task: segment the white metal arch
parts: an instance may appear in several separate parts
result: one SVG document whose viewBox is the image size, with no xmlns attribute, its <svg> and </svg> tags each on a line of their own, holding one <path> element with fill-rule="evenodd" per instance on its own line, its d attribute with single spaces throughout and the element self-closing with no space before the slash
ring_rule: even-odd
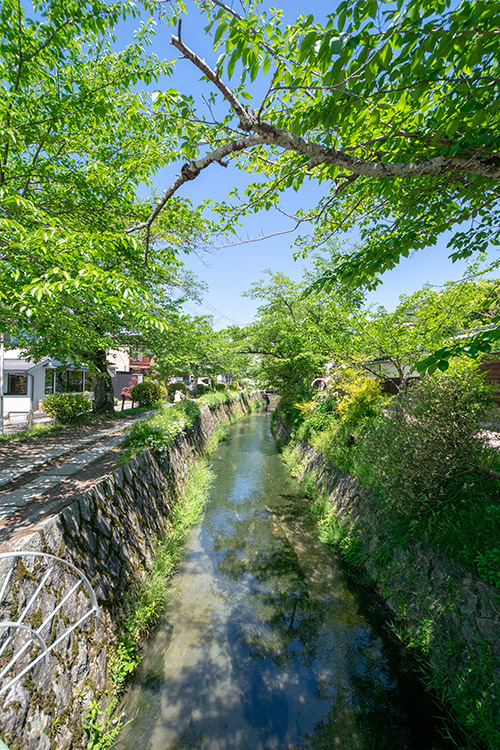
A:
<svg viewBox="0 0 500 750">
<path fill-rule="evenodd" d="M 9 584 L 16 568 L 17 561 L 21 558 L 37 558 L 47 561 L 48 565 L 33 593 L 17 619 L 0 621 L 0 628 L 7 631 L 5 636 L 0 635 L 0 659 L 12 642 L 16 632 L 23 631 L 29 634 L 26 642 L 15 651 L 9 661 L 0 671 L 0 697 L 4 694 L 41 660 L 48 658 L 48 654 L 53 650 L 98 610 L 95 593 L 86 576 L 72 563 L 50 554 L 32 551 L 0 553 L 0 569 L 10 561 L 10 566 L 5 575 L 0 592 L 0 604 L 5 601 Z M 70 570 L 76 578 L 76 582 L 57 604 L 52 609 L 38 627 L 34 628 L 25 622 L 33 611 L 44 589 L 59 564 Z M 50 636 L 47 626 L 51 624 L 55 616 L 70 599 L 82 586 L 89 596 L 89 609 L 74 622 L 59 636 L 49 643 Z M 35 645 L 40 646 L 40 653 L 36 654 L 17 672 L 16 665 L 24 654 L 29 655 L 29 650 Z M 47 628 L 46 633 L 42 632 Z"/>
</svg>

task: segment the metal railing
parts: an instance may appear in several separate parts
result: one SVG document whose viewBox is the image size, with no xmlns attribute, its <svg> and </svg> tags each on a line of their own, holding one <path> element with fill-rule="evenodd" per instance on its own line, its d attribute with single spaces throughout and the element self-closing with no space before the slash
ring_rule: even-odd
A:
<svg viewBox="0 0 500 750">
<path fill-rule="evenodd" d="M 12 646 L 13 652 L 6 664 L 0 668 L 0 697 L 9 690 L 30 670 L 43 659 L 47 660 L 49 654 L 82 624 L 99 610 L 94 590 L 85 575 L 75 566 L 67 561 L 47 553 L 29 552 L 12 552 L 0 554 L 0 569 L 8 568 L 4 576 L 0 593 L 0 606 L 5 609 L 9 584 L 12 584 L 18 562 L 24 558 L 34 559 L 40 562 L 39 572 L 45 569 L 28 601 L 22 608 L 20 613 L 10 619 L 0 620 L 0 626 L 5 632 L 0 637 L 0 661 L 5 660 L 8 647 Z M 76 581 L 58 603 L 53 606 L 40 624 L 34 625 L 33 620 L 43 592 L 48 589 L 52 576 L 57 570 L 58 566 L 62 566 L 66 571 L 70 571 Z M 56 616 L 62 609 L 82 589 L 87 593 L 89 601 L 88 609 L 67 626 L 63 633 L 54 638 L 52 624 Z M 26 641 L 15 636 L 19 633 L 26 634 Z M 15 610 L 15 602 L 10 602 L 9 606 Z M 66 606 L 64 614 L 68 618 Z"/>
</svg>

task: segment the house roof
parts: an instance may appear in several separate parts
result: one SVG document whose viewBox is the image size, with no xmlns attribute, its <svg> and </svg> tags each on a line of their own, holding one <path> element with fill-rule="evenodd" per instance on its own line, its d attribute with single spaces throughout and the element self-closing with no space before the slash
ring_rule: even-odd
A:
<svg viewBox="0 0 500 750">
<path fill-rule="evenodd" d="M 87 366 L 81 365 L 68 363 L 59 361 L 53 358 L 47 358 L 41 362 L 38 366 L 44 365 L 48 369 L 59 369 L 63 368 L 67 370 L 88 370 Z"/>
<path fill-rule="evenodd" d="M 50 360 L 46 358 L 40 362 L 36 363 L 29 361 L 15 358 L 11 359 L 7 358 L 4 361 L 4 372 L 31 372 L 47 364 Z"/>
<path fill-rule="evenodd" d="M 33 363 L 27 361 L 15 359 L 16 360 L 10 360 L 6 359 L 4 362 L 4 372 L 27 372 L 33 368 Z"/>
<path fill-rule="evenodd" d="M 17 358 L 4 358 L 4 371 L 13 373 L 28 372 L 32 372 L 41 367 L 45 367 L 47 369 L 56 369 L 63 368 L 68 369 L 87 370 L 88 368 L 84 366 L 65 363 L 49 357 L 46 357 L 39 362 L 35 363 L 34 362 Z"/>
</svg>

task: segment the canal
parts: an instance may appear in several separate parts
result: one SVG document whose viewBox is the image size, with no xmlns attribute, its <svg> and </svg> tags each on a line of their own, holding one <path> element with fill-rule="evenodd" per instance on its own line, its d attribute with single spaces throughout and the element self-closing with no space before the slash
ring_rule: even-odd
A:
<svg viewBox="0 0 500 750">
<path fill-rule="evenodd" d="M 172 582 L 177 593 L 155 634 L 145 646 L 144 658 L 123 701 L 126 725 L 115 747 L 121 750 L 167 750 L 193 748 L 208 750 L 311 750 L 338 748 L 345 750 L 442 750 L 447 747 L 432 722 L 433 707 L 424 697 L 422 687 L 409 675 L 404 658 L 388 641 L 374 619 L 366 616 L 366 602 L 352 592 L 331 548 L 318 541 L 302 495 L 281 460 L 270 431 L 270 414 L 250 415 L 231 427 L 229 439 L 219 445 L 211 461 L 216 476 L 203 520 L 188 536 L 184 561 Z"/>
</svg>

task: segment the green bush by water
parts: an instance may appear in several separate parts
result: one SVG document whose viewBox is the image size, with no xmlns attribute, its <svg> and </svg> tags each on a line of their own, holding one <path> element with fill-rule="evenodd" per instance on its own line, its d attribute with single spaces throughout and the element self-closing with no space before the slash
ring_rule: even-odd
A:
<svg viewBox="0 0 500 750">
<path fill-rule="evenodd" d="M 461 365 L 454 373 L 425 379 L 372 414 L 366 414 L 357 422 L 360 411 L 344 400 L 344 422 L 339 412 L 321 431 L 321 412 L 312 423 L 307 409 L 302 409 L 303 426 L 295 427 L 295 436 L 308 435 L 311 443 L 340 468 L 354 476 L 373 491 L 379 502 L 385 536 L 376 553 L 378 564 L 377 583 L 383 596 L 394 596 L 393 578 L 397 573 L 397 551 L 420 541 L 464 566 L 490 584 L 500 588 L 500 452 L 483 444 L 480 431 L 490 409 L 490 394 L 475 367 Z M 443 649 L 452 660 L 455 653 L 458 667 L 454 679 L 447 682 L 442 675 L 431 679 L 432 686 L 452 709 L 460 725 L 470 733 L 463 748 L 500 750 L 497 703 L 491 676 L 491 647 L 478 637 L 467 662 L 462 661 L 464 644 L 449 634 L 435 629 L 435 607 L 424 600 L 419 601 L 422 611 L 418 623 L 406 619 L 407 600 L 404 596 L 396 608 L 403 626 L 400 635 L 406 646 L 416 649 L 423 662 L 434 649 Z M 336 546 L 350 565 L 362 565 L 366 549 L 362 546 L 359 526 L 347 526 L 340 515 L 333 512 L 329 502 L 311 487 L 312 511 L 317 516 L 320 539 Z M 299 455 L 285 448 L 284 454 L 294 475 L 302 476 Z M 354 434 L 356 440 L 348 442 L 349 434 Z"/>
<path fill-rule="evenodd" d="M 406 392 L 390 400 L 380 392 L 375 383 L 354 377 L 350 384 L 343 382 L 341 392 L 318 394 L 310 404 L 296 405 L 292 411 L 289 403 L 279 407 L 284 420 L 292 412 L 296 437 L 305 439 L 341 470 L 354 476 L 374 492 L 386 510 L 394 538 L 403 546 L 406 538 L 419 538 L 469 568 L 489 583 L 499 586 L 500 534 L 500 451 L 485 446 L 481 438 L 481 424 L 491 407 L 491 392 L 474 366 L 461 364 L 453 373 L 425 378 Z"/>
<path fill-rule="evenodd" d="M 304 404 L 304 417 L 303 421 L 298 428 L 296 434 L 300 438 L 310 443 L 317 435 L 331 430 L 337 425 L 339 420 L 337 411 L 338 401 L 329 392 L 319 393 L 314 401 Z"/>
<path fill-rule="evenodd" d="M 393 399 L 385 414 L 373 423 L 355 458 L 353 473 L 366 486 L 371 488 L 391 513 L 395 532 L 401 536 L 416 536 L 461 563 L 494 585 L 500 585 L 498 570 L 500 527 L 500 482 L 494 471 L 488 472 L 487 465 L 494 466 L 499 459 L 497 451 L 484 445 L 481 436 L 481 422 L 491 405 L 491 393 L 475 370 L 466 370 L 452 377 L 443 376 L 425 379 L 405 394 Z"/>
<path fill-rule="evenodd" d="M 179 433 L 195 424 L 201 417 L 200 407 L 193 401 L 186 400 L 169 407 L 165 407 L 153 417 L 134 424 L 124 441 L 124 445 L 128 450 L 127 457 L 147 446 L 157 452 L 163 450 L 172 444 Z"/>
<path fill-rule="evenodd" d="M 406 392 L 393 399 L 386 411 L 370 428 L 357 454 L 357 472 L 394 508 L 413 517 L 419 517 L 451 501 L 465 481 L 469 481 L 475 469 L 480 467 L 483 445 L 478 436 L 481 430 L 481 421 L 490 405 L 490 396 L 487 388 L 475 372 L 470 371 L 458 377 L 426 377 Z"/>
<path fill-rule="evenodd" d="M 303 420 L 295 429 L 295 436 L 310 443 L 344 472 L 352 472 L 354 460 L 359 444 L 370 425 L 380 414 L 388 402 L 388 397 L 382 393 L 379 382 L 364 376 L 359 376 L 354 372 L 337 380 L 335 390 L 321 392 L 310 402 L 294 405 L 300 408 Z"/>
</svg>

